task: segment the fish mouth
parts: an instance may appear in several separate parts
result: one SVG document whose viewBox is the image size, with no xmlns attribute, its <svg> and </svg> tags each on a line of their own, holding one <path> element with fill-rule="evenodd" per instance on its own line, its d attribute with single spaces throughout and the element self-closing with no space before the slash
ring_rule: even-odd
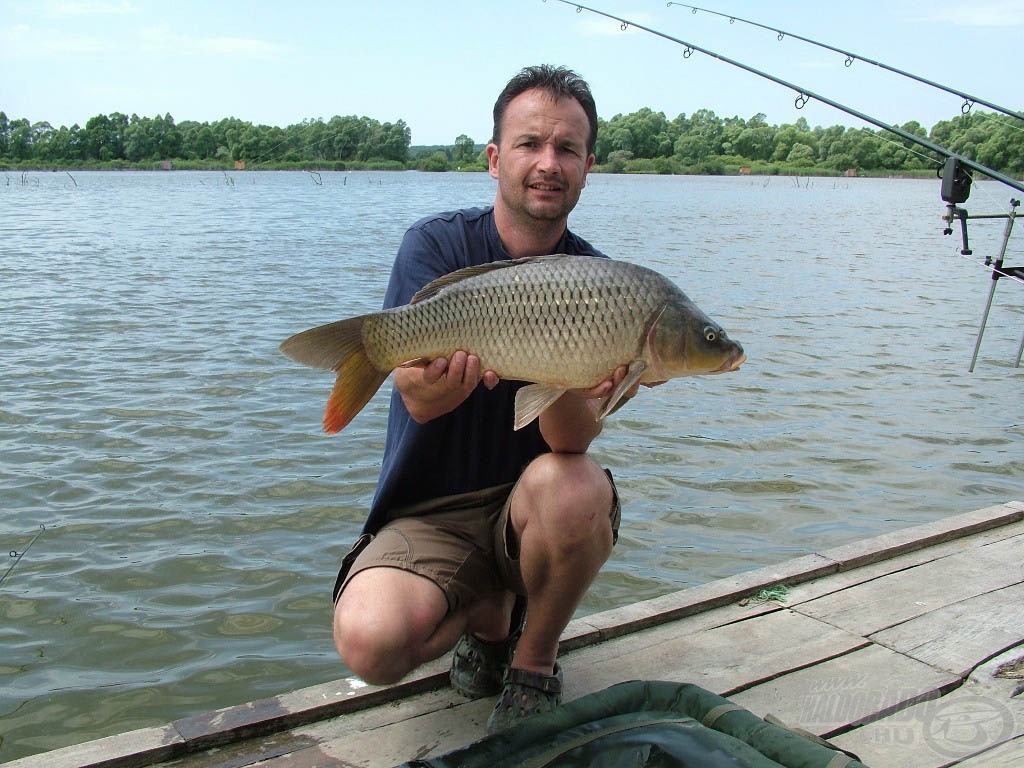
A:
<svg viewBox="0 0 1024 768">
<path fill-rule="evenodd" d="M 716 374 L 718 373 L 731 372 L 739 369 L 743 363 L 748 359 L 745 353 L 740 352 L 738 355 L 730 357 L 723 362 L 721 366 L 710 372 Z"/>
</svg>

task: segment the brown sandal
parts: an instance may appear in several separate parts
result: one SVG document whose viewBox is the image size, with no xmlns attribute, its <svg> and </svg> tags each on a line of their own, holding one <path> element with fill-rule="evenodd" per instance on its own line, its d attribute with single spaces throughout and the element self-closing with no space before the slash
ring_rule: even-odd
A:
<svg viewBox="0 0 1024 768">
<path fill-rule="evenodd" d="M 551 711 L 560 705 L 563 683 L 563 673 L 557 662 L 551 675 L 513 668 L 509 669 L 501 694 L 487 724 L 487 733 L 492 734 L 510 727 L 523 718 Z"/>
<path fill-rule="evenodd" d="M 526 599 L 517 596 L 511 619 L 511 632 L 506 640 L 499 642 L 487 642 L 470 635 L 463 635 L 454 648 L 450 673 L 451 686 L 460 694 L 468 698 L 478 698 L 495 695 L 501 691 L 517 643 L 525 623 Z"/>
</svg>

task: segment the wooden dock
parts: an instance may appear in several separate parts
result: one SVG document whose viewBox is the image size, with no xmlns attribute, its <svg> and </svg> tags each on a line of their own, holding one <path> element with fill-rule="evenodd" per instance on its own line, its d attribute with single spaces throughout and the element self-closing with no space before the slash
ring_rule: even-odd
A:
<svg viewBox="0 0 1024 768">
<path fill-rule="evenodd" d="M 1024 693 L 1017 693 L 1024 685 L 1024 503 L 1016 501 L 850 544 L 572 622 L 564 634 L 560 660 L 566 675 L 567 700 L 631 679 L 687 681 L 721 694 L 761 716 L 770 715 L 830 739 L 874 768 L 1024 766 Z M 447 687 L 447 658 L 423 667 L 397 686 L 375 687 L 348 679 L 14 761 L 5 768 L 131 768 L 160 765 L 166 768 L 311 768 L 315 766 L 393 766 L 416 757 L 441 754 L 481 738 L 493 700 L 466 701 Z M 768 599 L 762 589 L 787 586 L 785 601 Z"/>
</svg>

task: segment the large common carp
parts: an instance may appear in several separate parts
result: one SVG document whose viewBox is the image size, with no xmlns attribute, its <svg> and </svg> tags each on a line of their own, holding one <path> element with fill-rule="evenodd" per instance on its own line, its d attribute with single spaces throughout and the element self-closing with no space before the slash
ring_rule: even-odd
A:
<svg viewBox="0 0 1024 768">
<path fill-rule="evenodd" d="M 740 345 L 732 340 L 670 281 L 650 269 L 617 260 L 561 254 L 498 262 L 462 269 L 433 281 L 414 296 L 410 304 L 317 327 L 291 336 L 280 349 L 296 362 L 338 373 L 324 415 L 325 432 L 339 432 L 356 416 L 395 367 L 425 363 L 461 350 L 480 357 L 480 371 L 493 370 L 500 378 L 536 382 L 517 391 L 514 429 L 524 427 L 569 389 L 589 388 L 607 379 L 620 364 L 628 364 L 628 375 L 603 404 L 598 419 L 605 417 L 636 382 L 655 383 L 677 377 L 735 371 L 746 358 Z"/>
</svg>

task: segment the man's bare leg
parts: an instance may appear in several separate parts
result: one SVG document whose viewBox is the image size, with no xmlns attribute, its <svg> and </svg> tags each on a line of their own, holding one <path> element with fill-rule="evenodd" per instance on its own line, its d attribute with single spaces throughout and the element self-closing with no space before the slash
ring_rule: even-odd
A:
<svg viewBox="0 0 1024 768">
<path fill-rule="evenodd" d="M 520 567 L 528 598 L 528 616 L 525 630 L 518 643 L 512 667 L 547 674 L 552 674 L 560 636 L 598 572 L 611 553 L 613 536 L 609 513 L 613 503 L 613 490 L 606 474 L 594 460 L 583 454 L 545 454 L 530 464 L 519 481 L 511 505 L 512 524 L 519 541 Z"/>
<path fill-rule="evenodd" d="M 373 684 L 394 684 L 415 668 L 448 652 L 463 634 L 471 632 L 483 641 L 498 642 L 508 637 L 512 598 L 509 593 L 496 593 L 478 601 L 464 611 L 449 613 L 447 600 L 441 589 L 427 578 L 395 568 L 377 567 L 360 571 L 349 581 L 336 604 L 334 614 L 334 641 L 340 656 L 354 673 L 362 679 Z"/>
</svg>

